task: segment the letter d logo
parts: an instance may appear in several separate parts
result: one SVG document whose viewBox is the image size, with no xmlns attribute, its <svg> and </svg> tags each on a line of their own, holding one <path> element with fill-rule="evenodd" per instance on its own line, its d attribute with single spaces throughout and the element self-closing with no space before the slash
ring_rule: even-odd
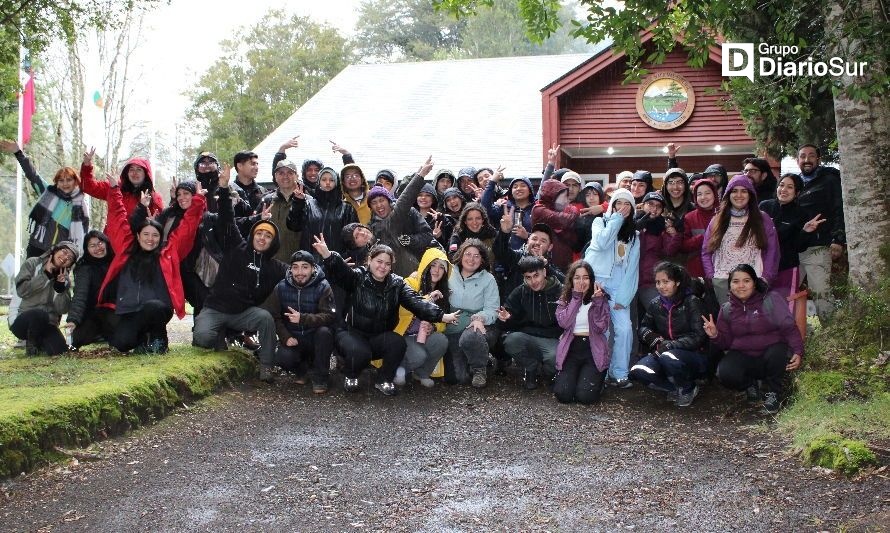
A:
<svg viewBox="0 0 890 533">
<path fill-rule="evenodd" d="M 721 52 L 722 75 L 726 77 L 733 77 L 744 76 L 753 82 L 754 80 L 754 47 L 753 43 L 721 43 Z"/>
</svg>

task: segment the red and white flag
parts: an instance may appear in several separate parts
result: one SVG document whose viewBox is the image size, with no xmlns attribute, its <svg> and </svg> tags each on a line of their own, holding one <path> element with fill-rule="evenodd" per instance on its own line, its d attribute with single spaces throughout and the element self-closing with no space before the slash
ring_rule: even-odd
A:
<svg viewBox="0 0 890 533">
<path fill-rule="evenodd" d="M 21 119 L 21 135 L 20 144 L 25 145 L 30 141 L 32 130 L 32 122 L 36 109 L 36 104 L 33 67 L 32 69 L 29 64 L 26 71 L 23 67 L 22 74 L 22 81 L 23 91 L 21 95 L 22 100 L 20 105 Z"/>
</svg>

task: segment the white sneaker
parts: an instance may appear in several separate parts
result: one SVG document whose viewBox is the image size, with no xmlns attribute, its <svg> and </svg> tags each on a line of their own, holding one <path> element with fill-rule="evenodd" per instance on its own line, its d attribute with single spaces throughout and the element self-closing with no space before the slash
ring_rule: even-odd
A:
<svg viewBox="0 0 890 533">
<path fill-rule="evenodd" d="M 400 366 L 397 369 L 393 382 L 397 386 L 404 386 L 406 382 L 406 372 L 405 368 Z"/>
</svg>

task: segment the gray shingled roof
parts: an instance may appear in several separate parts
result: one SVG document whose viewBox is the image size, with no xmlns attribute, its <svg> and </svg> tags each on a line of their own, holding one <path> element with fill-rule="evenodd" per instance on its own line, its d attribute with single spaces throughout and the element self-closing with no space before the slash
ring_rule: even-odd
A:
<svg viewBox="0 0 890 533">
<path fill-rule="evenodd" d="M 592 54 L 518 57 L 348 66 L 253 150 L 260 155 L 260 182 L 270 180 L 272 157 L 285 140 L 300 134 L 300 146 L 287 152 L 289 158 L 298 162 L 314 156 L 338 170 L 342 165 L 339 154 L 332 154 L 329 140 L 334 140 L 351 151 L 369 179 L 380 169 L 391 168 L 401 176 L 416 171 L 428 155 L 433 154 L 435 169 L 448 168 L 456 172 L 463 166 L 506 166 L 506 176 L 538 176 L 542 170 L 542 121 L 541 88 L 590 58 Z"/>
</svg>

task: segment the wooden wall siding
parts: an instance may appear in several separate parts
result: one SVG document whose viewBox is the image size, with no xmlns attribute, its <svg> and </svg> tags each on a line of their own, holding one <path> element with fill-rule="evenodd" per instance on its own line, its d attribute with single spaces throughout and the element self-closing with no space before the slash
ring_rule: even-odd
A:
<svg viewBox="0 0 890 533">
<path fill-rule="evenodd" d="M 753 141 L 745 132 L 742 119 L 736 111 L 724 111 L 720 105 L 721 93 L 713 93 L 722 81 L 720 65 L 710 61 L 704 69 L 694 69 L 686 64 L 684 51 L 679 47 L 668 55 L 664 64 L 651 68 L 651 72 L 672 71 L 683 76 L 693 85 L 696 97 L 695 110 L 688 121 L 676 129 L 664 131 L 652 128 L 644 123 L 637 114 L 635 104 L 639 83 L 622 85 L 625 60 L 617 61 L 558 98 L 559 143 L 564 147 L 661 146 L 669 142 L 688 145 L 695 144 L 748 144 Z"/>
<path fill-rule="evenodd" d="M 622 171 L 648 170 L 655 174 L 664 173 L 667 169 L 667 155 L 663 157 L 604 158 L 583 158 L 567 159 L 564 166 L 582 174 L 606 174 L 610 176 L 609 182 L 614 184 L 616 175 Z M 743 169 L 742 160 L 753 155 L 735 155 L 693 156 L 683 157 L 682 150 L 677 157 L 680 166 L 688 173 L 701 172 L 708 166 L 715 163 L 722 164 L 727 170 L 730 178 Z"/>
</svg>

